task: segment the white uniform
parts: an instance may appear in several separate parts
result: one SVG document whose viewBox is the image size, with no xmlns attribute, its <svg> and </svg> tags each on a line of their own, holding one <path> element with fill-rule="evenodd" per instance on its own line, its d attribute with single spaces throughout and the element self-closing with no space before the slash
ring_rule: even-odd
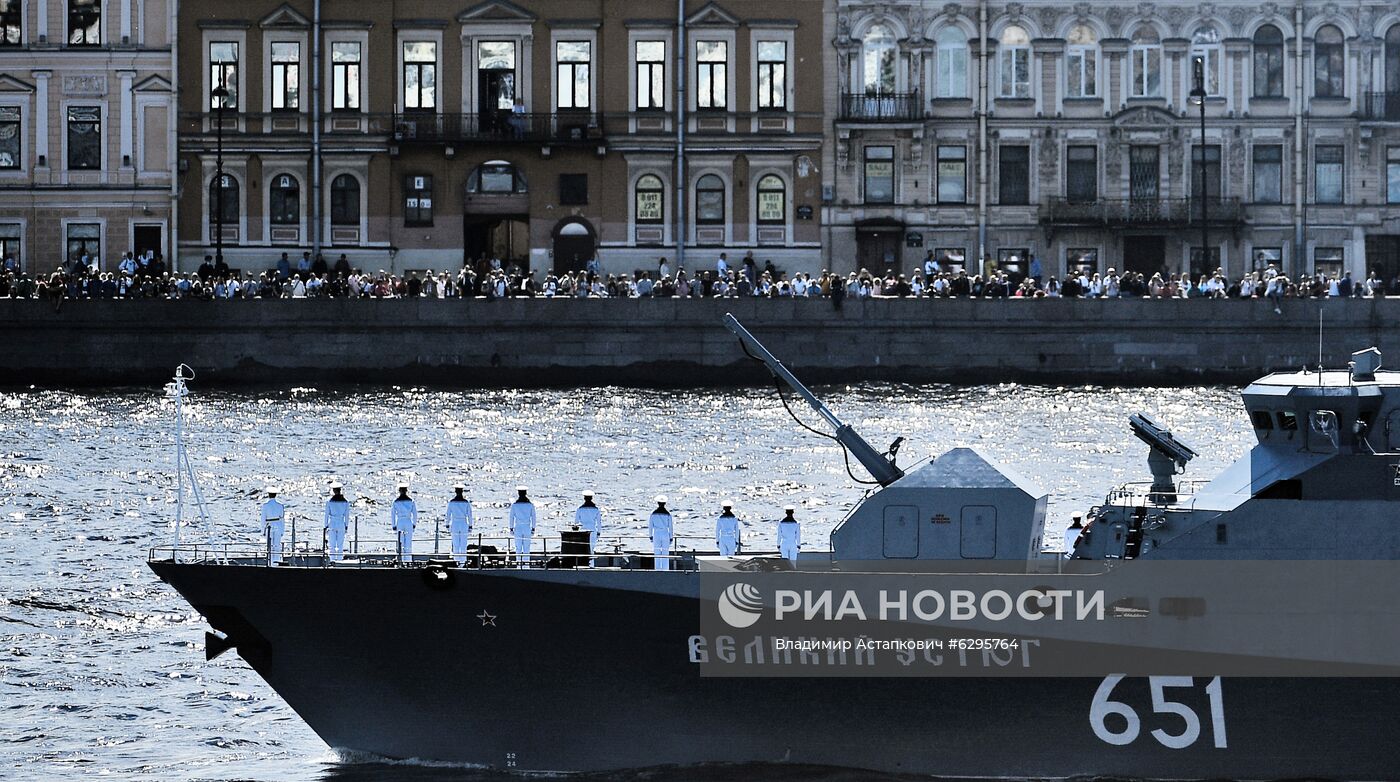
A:
<svg viewBox="0 0 1400 782">
<path fill-rule="evenodd" d="M 509 515 L 509 520 L 518 562 L 522 564 L 527 563 L 531 547 L 531 539 L 536 527 L 536 515 L 535 508 L 529 500 L 517 500 L 510 506 Z"/>
<path fill-rule="evenodd" d="M 331 561 L 340 561 L 343 557 L 343 550 L 350 512 L 350 503 L 342 497 L 338 498 L 332 498 L 326 502 L 324 524 Z"/>
<path fill-rule="evenodd" d="M 261 507 L 261 531 L 264 543 L 268 548 L 268 564 L 276 564 L 280 563 L 282 556 L 281 552 L 284 529 L 285 505 L 275 497 L 270 497 Z"/>
<path fill-rule="evenodd" d="M 589 550 L 590 556 L 596 549 L 598 535 L 601 530 L 601 511 L 597 506 L 590 503 L 581 506 L 576 510 L 574 522 L 581 530 L 586 530 L 590 533 L 589 542 Z"/>
<path fill-rule="evenodd" d="M 670 570 L 670 561 L 667 555 L 670 548 L 673 530 L 673 519 L 669 512 L 659 510 L 652 513 L 649 519 L 649 530 L 653 542 L 654 556 L 654 570 Z"/>
<path fill-rule="evenodd" d="M 447 503 L 446 517 L 449 525 L 451 537 L 452 554 L 458 565 L 465 565 L 468 545 L 472 531 L 473 523 L 472 507 L 469 500 L 454 498 Z"/>
<path fill-rule="evenodd" d="M 417 519 L 417 510 L 415 501 L 410 498 L 398 498 L 393 501 L 391 508 L 391 528 L 397 533 L 401 562 L 410 562 L 412 558 L 412 538 Z"/>
<path fill-rule="evenodd" d="M 738 518 L 731 512 L 727 510 L 718 517 L 716 525 L 716 542 L 721 556 L 734 556 L 737 552 L 740 541 L 740 527 Z"/>
<path fill-rule="evenodd" d="M 791 521 L 785 519 L 778 524 L 778 539 L 781 556 L 791 561 L 796 562 L 800 545 L 801 532 L 799 522 Z"/>
</svg>

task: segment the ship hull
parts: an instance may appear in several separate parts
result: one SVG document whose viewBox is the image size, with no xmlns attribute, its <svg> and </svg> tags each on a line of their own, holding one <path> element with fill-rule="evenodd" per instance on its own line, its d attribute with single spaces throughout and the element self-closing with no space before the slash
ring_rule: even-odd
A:
<svg viewBox="0 0 1400 782">
<path fill-rule="evenodd" d="M 1154 708 L 1146 679 L 1125 679 L 1112 694 L 1142 717 L 1139 736 L 1119 746 L 1096 734 L 1090 712 L 1103 679 L 956 677 L 855 678 L 702 676 L 690 646 L 699 626 L 698 574 L 642 571 L 568 571 L 452 570 L 449 584 L 429 584 L 420 568 L 275 568 L 153 562 L 150 566 L 235 643 L 240 654 L 331 747 L 392 758 L 419 758 L 520 770 L 588 771 L 713 762 L 785 762 L 952 776 L 1018 777 L 1119 776 L 1143 778 L 1272 778 L 1392 779 L 1400 772 L 1400 678 L 1230 678 L 1222 681 L 1216 722 L 1201 679 L 1172 695 L 1200 718 L 1199 737 L 1175 750 L 1153 736 L 1183 733 L 1182 717 Z M 1112 716 L 1101 722 L 1112 734 L 1124 727 Z"/>
</svg>

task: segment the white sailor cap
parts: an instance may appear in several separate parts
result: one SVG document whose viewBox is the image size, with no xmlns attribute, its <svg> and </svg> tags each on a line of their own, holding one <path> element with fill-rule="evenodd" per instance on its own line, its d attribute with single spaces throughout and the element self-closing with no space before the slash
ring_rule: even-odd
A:
<svg viewBox="0 0 1400 782">
<path fill-rule="evenodd" d="M 783 508 L 787 512 L 793 512 L 796 510 L 796 506 L 792 505 L 787 505 Z"/>
<path fill-rule="evenodd" d="M 334 490 L 343 489 L 343 483 L 337 480 L 333 480 L 329 485 L 330 489 Z"/>
<path fill-rule="evenodd" d="M 590 498 L 595 496 L 594 491 L 590 490 L 585 490 L 582 494 L 583 497 Z"/>
<path fill-rule="evenodd" d="M 721 504 L 722 508 L 732 508 L 734 504 L 732 500 L 725 499 Z"/>
<path fill-rule="evenodd" d="M 266 494 L 271 495 L 275 495 L 279 493 L 279 487 L 275 485 L 269 485 L 264 490 Z"/>
<path fill-rule="evenodd" d="M 655 502 L 658 504 L 666 504 L 667 500 L 666 496 L 662 495 L 655 496 Z"/>
<path fill-rule="evenodd" d="M 452 488 L 455 490 L 464 490 L 467 488 L 465 484 L 460 482 L 454 484 Z"/>
<path fill-rule="evenodd" d="M 401 490 L 405 490 L 409 488 L 409 483 L 405 481 L 401 481 L 397 484 L 397 488 Z"/>
<path fill-rule="evenodd" d="M 528 491 L 528 487 L 522 484 L 517 486 L 516 489 L 517 492 L 523 493 Z"/>
</svg>

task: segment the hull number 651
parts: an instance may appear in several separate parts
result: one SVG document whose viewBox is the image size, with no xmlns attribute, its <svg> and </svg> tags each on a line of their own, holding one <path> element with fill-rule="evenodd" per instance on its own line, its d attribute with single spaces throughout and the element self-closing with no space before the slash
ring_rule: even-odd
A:
<svg viewBox="0 0 1400 782">
<path fill-rule="evenodd" d="M 1183 749 L 1193 746 L 1202 737 L 1202 717 L 1189 704 L 1170 699 L 1168 690 L 1195 687 L 1194 678 L 1185 676 L 1150 676 L 1149 681 L 1153 713 L 1172 716 L 1170 728 L 1176 728 L 1175 733 L 1159 727 L 1150 731 L 1151 737 L 1166 748 Z M 1090 710 L 1090 723 L 1094 733 L 1100 740 L 1115 746 L 1128 745 L 1139 739 L 1143 720 L 1131 705 L 1111 698 L 1112 692 L 1125 676 L 1112 675 L 1105 678 L 1096 691 Z M 1214 748 L 1227 748 L 1227 742 L 1221 680 L 1217 675 L 1205 686 L 1208 708 L 1209 728 Z M 1118 717 L 1110 726 L 1109 715 Z"/>
</svg>

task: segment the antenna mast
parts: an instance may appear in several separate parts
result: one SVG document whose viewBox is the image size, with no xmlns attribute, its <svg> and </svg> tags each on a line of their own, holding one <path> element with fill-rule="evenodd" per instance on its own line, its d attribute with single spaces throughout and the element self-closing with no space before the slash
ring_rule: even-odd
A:
<svg viewBox="0 0 1400 782">
<path fill-rule="evenodd" d="M 184 363 L 177 367 L 172 381 L 165 386 L 166 397 L 175 403 L 176 416 L 175 451 L 175 472 L 177 479 L 177 490 L 176 513 L 174 524 L 173 544 L 175 549 L 171 558 L 178 559 L 182 531 L 184 487 L 187 477 L 198 511 L 200 520 L 207 533 L 212 533 L 205 503 L 186 450 L 183 435 L 184 411 L 184 400 L 190 393 L 185 381 L 195 378 L 193 370 Z"/>
</svg>

